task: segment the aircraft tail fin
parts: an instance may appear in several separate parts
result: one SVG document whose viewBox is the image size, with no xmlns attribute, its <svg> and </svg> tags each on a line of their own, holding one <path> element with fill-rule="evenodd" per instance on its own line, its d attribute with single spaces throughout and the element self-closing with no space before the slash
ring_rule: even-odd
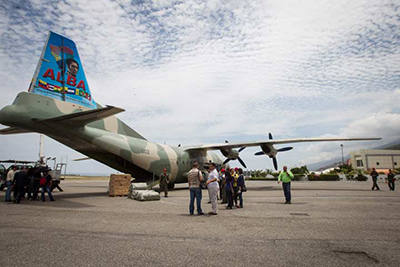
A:
<svg viewBox="0 0 400 267">
<path fill-rule="evenodd" d="M 63 36 L 50 32 L 40 58 L 33 78 L 28 91 L 35 94 L 43 95 L 60 100 L 69 102 L 90 108 L 95 109 L 97 106 L 91 94 L 75 43 L 71 40 Z"/>
<path fill-rule="evenodd" d="M 107 106 L 102 108 L 83 111 L 81 112 L 73 113 L 48 119 L 38 120 L 37 123 L 62 123 L 71 124 L 77 126 L 82 126 L 95 121 L 104 119 L 124 111 L 126 110 L 119 108 L 111 106 Z"/>
</svg>

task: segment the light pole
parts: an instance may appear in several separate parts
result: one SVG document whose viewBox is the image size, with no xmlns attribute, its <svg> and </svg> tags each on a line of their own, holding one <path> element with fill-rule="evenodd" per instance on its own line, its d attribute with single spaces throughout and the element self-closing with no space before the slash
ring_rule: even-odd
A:
<svg viewBox="0 0 400 267">
<path fill-rule="evenodd" d="M 344 165 L 344 161 L 343 150 L 343 144 L 340 144 L 342 157 L 342 165 Z"/>
</svg>

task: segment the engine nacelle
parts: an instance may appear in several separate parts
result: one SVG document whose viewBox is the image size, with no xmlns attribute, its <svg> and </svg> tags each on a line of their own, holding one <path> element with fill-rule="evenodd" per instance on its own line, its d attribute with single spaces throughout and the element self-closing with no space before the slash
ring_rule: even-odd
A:
<svg viewBox="0 0 400 267">
<path fill-rule="evenodd" d="M 239 157 L 239 153 L 238 151 L 231 148 L 222 148 L 224 149 L 220 149 L 221 153 L 227 158 L 232 159 L 230 160 L 235 160 Z"/>
<path fill-rule="evenodd" d="M 271 158 L 275 157 L 277 153 L 276 149 L 272 146 L 274 145 L 268 144 L 263 144 L 260 146 L 263 152 Z"/>
</svg>

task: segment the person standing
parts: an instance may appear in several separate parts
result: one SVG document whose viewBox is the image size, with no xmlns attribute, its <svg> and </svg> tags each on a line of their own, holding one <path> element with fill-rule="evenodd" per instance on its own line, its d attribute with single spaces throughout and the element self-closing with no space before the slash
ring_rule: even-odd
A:
<svg viewBox="0 0 400 267">
<path fill-rule="evenodd" d="M 21 171 L 15 173 L 13 181 L 13 183 L 15 195 L 14 203 L 20 204 L 22 197 L 23 199 L 25 187 L 28 179 L 27 171 L 24 167 Z"/>
<path fill-rule="evenodd" d="M 210 173 L 209 171 L 208 178 L 206 184 L 208 188 L 210 200 L 211 200 L 212 210 L 209 214 L 210 215 L 217 215 L 217 195 L 219 190 L 218 177 L 218 173 L 216 169 L 215 163 L 210 163 L 209 167 Z"/>
<path fill-rule="evenodd" d="M 228 168 L 225 173 L 226 184 L 225 188 L 227 199 L 228 204 L 226 207 L 226 209 L 232 209 L 233 205 L 233 177 L 232 177 L 230 172 Z"/>
<path fill-rule="evenodd" d="M 8 202 L 12 202 L 11 199 L 11 194 L 12 188 L 15 172 L 17 169 L 15 165 L 13 165 L 10 169 L 7 174 L 6 183 L 7 189 L 5 197 L 5 201 Z"/>
<path fill-rule="evenodd" d="M 282 180 L 282 184 L 286 202 L 284 203 L 287 204 L 291 204 L 291 181 L 294 176 L 293 173 L 287 170 L 287 166 L 285 166 L 284 165 L 283 170 L 279 175 L 278 180 L 278 185 Z"/>
<path fill-rule="evenodd" d="M 389 171 L 387 175 L 388 181 L 388 185 L 391 191 L 394 191 L 395 189 L 395 180 L 394 175 L 391 169 L 389 169 Z"/>
<path fill-rule="evenodd" d="M 166 169 L 163 169 L 163 173 L 161 174 L 159 179 L 160 183 L 160 195 L 163 190 L 164 192 L 164 197 L 168 198 L 168 190 L 169 178 L 169 174 L 167 174 Z"/>
<path fill-rule="evenodd" d="M 204 214 L 202 211 L 201 207 L 202 193 L 201 189 L 200 184 L 203 180 L 202 172 L 198 170 L 199 164 L 196 162 L 194 162 L 193 167 L 189 172 L 188 175 L 188 181 L 190 193 L 190 200 L 189 209 L 190 215 L 194 215 L 194 202 L 196 198 L 197 212 L 198 215 L 202 215 Z"/>
<path fill-rule="evenodd" d="M 379 175 L 375 168 L 372 168 L 372 172 L 370 174 L 372 178 L 373 182 L 373 186 L 372 189 L 373 191 L 376 187 L 377 190 L 380 190 L 379 186 L 377 184 L 377 179 Z"/>
<path fill-rule="evenodd" d="M 221 187 L 220 189 L 221 193 L 221 197 L 222 201 L 221 204 L 226 204 L 227 202 L 227 197 L 225 188 L 226 186 L 226 180 L 225 169 L 222 169 L 220 172 Z"/>
<path fill-rule="evenodd" d="M 52 195 L 51 190 L 52 178 L 50 174 L 49 175 L 49 170 L 46 170 L 45 169 L 43 178 L 47 179 L 46 180 L 45 184 L 42 187 L 41 198 L 44 203 L 45 201 L 45 192 L 47 192 L 50 199 L 50 201 L 55 201 Z"/>
<path fill-rule="evenodd" d="M 243 171 L 240 167 L 238 170 L 238 172 L 239 176 L 237 181 L 238 187 L 239 206 L 236 207 L 241 208 L 243 208 L 243 199 L 242 195 L 243 193 L 243 189 L 245 185 L 244 174 L 243 176 Z"/>
<path fill-rule="evenodd" d="M 34 201 L 38 200 L 38 194 L 40 186 L 40 180 L 42 176 L 41 172 L 41 168 L 37 167 L 36 167 L 33 174 L 33 178 L 32 195 L 32 199 L 30 200 Z"/>
<path fill-rule="evenodd" d="M 235 206 L 238 207 L 239 207 L 237 203 L 238 193 L 238 187 L 237 183 L 238 177 L 239 177 L 237 172 L 238 168 L 236 167 L 235 169 L 231 169 L 231 175 L 233 179 L 233 201 Z"/>
</svg>

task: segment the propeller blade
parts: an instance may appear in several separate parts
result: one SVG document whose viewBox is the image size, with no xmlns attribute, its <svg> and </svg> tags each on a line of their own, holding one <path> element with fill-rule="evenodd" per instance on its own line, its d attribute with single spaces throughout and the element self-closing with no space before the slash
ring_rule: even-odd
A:
<svg viewBox="0 0 400 267">
<path fill-rule="evenodd" d="M 246 147 L 242 147 L 237 151 L 239 152 L 243 151 Z"/>
<path fill-rule="evenodd" d="M 281 148 L 276 151 L 278 152 L 288 151 L 294 148 L 292 147 L 283 147 L 285 148 Z"/>
<path fill-rule="evenodd" d="M 272 158 L 273 162 L 273 163 L 275 170 L 278 170 L 278 166 L 277 162 L 276 157 L 274 157 Z"/>
<path fill-rule="evenodd" d="M 230 160 L 228 157 L 223 163 L 224 164 L 228 163 Z"/>
<path fill-rule="evenodd" d="M 239 156 L 238 159 L 238 160 L 244 168 L 248 168 L 247 167 L 243 161 Z"/>
<path fill-rule="evenodd" d="M 266 154 L 262 151 L 257 152 L 254 154 L 257 156 Z"/>
<path fill-rule="evenodd" d="M 273 138 L 272 134 L 270 132 L 269 134 L 269 139 L 272 140 Z"/>
</svg>

